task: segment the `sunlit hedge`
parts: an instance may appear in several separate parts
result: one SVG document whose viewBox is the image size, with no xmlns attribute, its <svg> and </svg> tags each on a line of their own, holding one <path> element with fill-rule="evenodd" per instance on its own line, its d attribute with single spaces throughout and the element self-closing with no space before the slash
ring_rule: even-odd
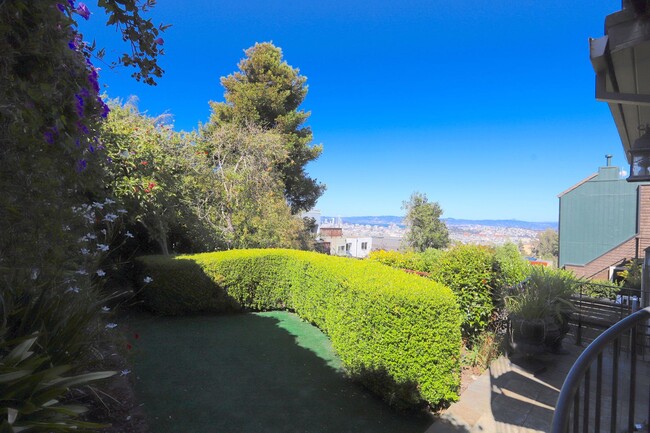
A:
<svg viewBox="0 0 650 433">
<path fill-rule="evenodd" d="M 519 253 L 515 245 L 508 244 L 494 248 L 485 246 L 460 244 L 443 251 L 437 250 L 428 250 L 422 253 L 387 251 L 371 252 L 369 259 L 396 268 L 427 272 L 427 277 L 450 288 L 456 294 L 463 318 L 462 327 L 464 336 L 470 338 L 486 329 L 497 306 L 502 305 L 502 297 L 507 288 L 524 280 L 530 272 L 530 266 Z"/>
<path fill-rule="evenodd" d="M 426 402 L 433 406 L 456 399 L 459 384 L 460 316 L 453 292 L 441 284 L 376 263 L 290 250 L 236 250 L 232 251 L 166 258 L 158 256 L 139 258 L 139 281 L 153 279 L 141 289 L 142 299 L 149 308 L 161 314 L 181 314 L 210 311 L 288 309 L 314 324 L 327 334 L 350 375 L 359 380 L 394 404 L 403 406 Z"/>
</svg>

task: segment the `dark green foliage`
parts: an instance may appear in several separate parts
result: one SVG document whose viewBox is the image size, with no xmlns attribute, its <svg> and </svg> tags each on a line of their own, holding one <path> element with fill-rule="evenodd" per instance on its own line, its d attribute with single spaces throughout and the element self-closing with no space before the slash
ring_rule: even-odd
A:
<svg viewBox="0 0 650 433">
<path fill-rule="evenodd" d="M 408 201 L 403 202 L 402 209 L 406 211 L 404 221 L 408 227 L 405 239 L 406 244 L 415 251 L 422 252 L 429 248 L 433 248 L 438 249 L 447 247 L 449 243 L 449 234 L 446 224 L 440 220 L 443 210 L 437 202 L 429 202 L 425 193 L 414 192 Z"/>
<path fill-rule="evenodd" d="M 245 51 L 246 57 L 239 64 L 239 71 L 221 79 L 221 83 L 225 89 L 225 102 L 212 103 L 213 113 L 205 131 L 230 124 L 242 127 L 256 126 L 268 131 L 273 131 L 281 135 L 283 144 L 288 156 L 282 161 L 278 161 L 275 167 L 284 185 L 284 195 L 294 214 L 313 208 L 317 200 L 324 192 L 325 186 L 310 178 L 305 171 L 306 164 L 318 158 L 322 150 L 322 146 L 311 146 L 313 135 L 311 129 L 304 125 L 310 113 L 298 109 L 307 94 L 306 78 L 283 60 L 282 50 L 269 42 L 256 44 Z"/>
<path fill-rule="evenodd" d="M 0 431 L 10 433 L 24 431 L 35 432 L 84 432 L 93 431 L 104 426 L 79 420 L 77 416 L 87 411 L 86 406 L 63 404 L 59 400 L 63 400 L 71 387 L 85 385 L 93 381 L 113 376 L 116 372 L 98 372 L 66 377 L 62 376 L 73 368 L 69 365 L 51 365 L 47 357 L 36 355 L 34 350 L 39 334 L 34 334 L 28 338 L 24 337 L 13 341 L 0 341 L 0 416 L 2 420 Z"/>
<path fill-rule="evenodd" d="M 162 314 L 176 314 L 210 310 L 210 305 L 216 305 L 213 311 L 228 309 L 289 309 L 320 328 L 329 338 L 351 376 L 362 381 L 394 404 L 404 406 L 427 402 L 433 406 L 456 399 L 459 382 L 460 316 L 453 294 L 447 288 L 423 278 L 368 261 L 361 261 L 291 250 L 235 250 L 230 252 L 210 253 L 166 259 L 158 256 L 140 258 L 140 282 L 149 275 L 155 280 L 142 288 L 142 296 L 147 306 Z M 229 300 L 222 303 L 215 302 L 221 290 Z M 185 292 L 181 299 L 182 307 L 173 303 L 173 298 Z M 205 282 L 206 275 L 212 282 L 212 291 Z M 188 299 L 196 299 L 197 304 L 189 305 Z M 203 296 L 214 297 L 206 300 Z"/>
</svg>

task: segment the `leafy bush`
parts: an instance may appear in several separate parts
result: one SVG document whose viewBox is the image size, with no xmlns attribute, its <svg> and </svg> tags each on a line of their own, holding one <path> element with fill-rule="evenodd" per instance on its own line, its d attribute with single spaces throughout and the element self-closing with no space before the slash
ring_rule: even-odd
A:
<svg viewBox="0 0 650 433">
<path fill-rule="evenodd" d="M 91 431 L 105 426 L 82 421 L 76 418 L 87 410 L 84 406 L 63 404 L 62 402 L 71 387 L 85 385 L 90 382 L 114 376 L 115 372 L 98 372 L 66 377 L 61 376 L 73 367 L 66 365 L 51 366 L 48 357 L 36 355 L 33 349 L 39 335 L 35 334 L 28 338 L 24 337 L 11 344 L 3 340 L 0 344 L 0 413 L 2 420 L 0 431 L 9 433 L 25 431 L 34 432 L 58 432 Z"/>
<path fill-rule="evenodd" d="M 426 401 L 433 406 L 456 399 L 459 383 L 460 317 L 457 305 L 451 291 L 440 284 L 369 261 L 360 261 L 292 250 L 235 250 L 233 251 L 167 258 L 155 256 L 138 258 L 140 270 L 138 279 L 143 282 L 147 276 L 154 279 L 140 289 L 146 306 L 159 313 L 170 314 L 204 311 L 288 309 L 317 326 L 328 336 L 350 375 L 378 393 L 395 405 L 408 406 Z"/>
<path fill-rule="evenodd" d="M 542 320 L 549 317 L 555 318 L 562 322 L 566 320 L 566 316 L 573 311 L 574 307 L 570 300 L 571 296 L 577 292 L 582 281 L 574 276 L 571 272 L 559 269 L 552 269 L 536 266 L 532 270 L 529 278 L 518 291 L 505 298 L 506 307 L 511 316 L 528 320 Z"/>
<path fill-rule="evenodd" d="M 511 243 L 495 248 L 473 245 L 457 245 L 445 251 L 430 249 L 422 253 L 387 251 L 375 251 L 370 254 L 369 260 L 376 261 L 396 268 L 414 270 L 428 273 L 430 278 L 451 288 L 457 296 L 463 317 L 463 336 L 469 339 L 485 330 L 490 323 L 495 307 L 501 305 L 505 290 L 523 281 L 530 273 L 530 266 L 520 254 L 516 246 Z"/>
<path fill-rule="evenodd" d="M 491 285 L 493 278 L 493 254 L 491 249 L 487 247 L 474 245 L 459 245 L 443 253 L 437 263 L 437 268 L 431 275 L 432 279 L 449 287 L 456 294 L 463 317 L 462 327 L 464 336 L 470 336 L 478 333 L 486 328 L 489 323 L 494 309 L 493 294 Z"/>
</svg>

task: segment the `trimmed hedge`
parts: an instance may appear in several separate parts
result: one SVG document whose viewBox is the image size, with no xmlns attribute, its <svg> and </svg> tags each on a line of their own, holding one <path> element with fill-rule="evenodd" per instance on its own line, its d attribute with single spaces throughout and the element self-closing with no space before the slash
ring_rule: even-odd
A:
<svg viewBox="0 0 650 433">
<path fill-rule="evenodd" d="M 139 282 L 149 275 L 154 280 L 141 288 L 141 296 L 147 307 L 160 314 L 182 314 L 198 312 L 216 312 L 249 309 L 257 310 L 288 309 L 320 328 L 330 339 L 349 374 L 397 406 L 409 406 L 426 402 L 432 406 L 456 400 L 460 379 L 460 313 L 453 293 L 442 285 L 380 264 L 293 250 L 236 250 L 171 258 L 152 256 L 139 258 Z"/>
<path fill-rule="evenodd" d="M 494 248 L 486 246 L 460 244 L 443 251 L 429 250 L 423 253 L 384 251 L 371 252 L 369 261 L 375 261 L 397 268 L 427 272 L 429 278 L 451 288 L 457 297 L 463 317 L 462 328 L 464 337 L 470 338 L 485 330 L 490 323 L 496 307 L 501 305 L 505 289 L 524 280 L 530 272 L 530 266 L 520 254 L 514 244 L 508 244 Z"/>
</svg>

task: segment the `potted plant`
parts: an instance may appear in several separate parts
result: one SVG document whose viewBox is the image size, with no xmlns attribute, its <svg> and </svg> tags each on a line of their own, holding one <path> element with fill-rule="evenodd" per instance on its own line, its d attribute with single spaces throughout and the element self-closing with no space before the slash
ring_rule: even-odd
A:
<svg viewBox="0 0 650 433">
<path fill-rule="evenodd" d="M 571 273 L 567 271 L 534 266 L 528 279 L 516 289 L 506 296 L 504 300 L 510 323 L 510 343 L 514 350 L 528 355 L 545 351 L 560 352 L 562 340 L 569 329 L 569 320 L 575 308 L 570 297 L 575 293 L 581 281 Z"/>
</svg>

